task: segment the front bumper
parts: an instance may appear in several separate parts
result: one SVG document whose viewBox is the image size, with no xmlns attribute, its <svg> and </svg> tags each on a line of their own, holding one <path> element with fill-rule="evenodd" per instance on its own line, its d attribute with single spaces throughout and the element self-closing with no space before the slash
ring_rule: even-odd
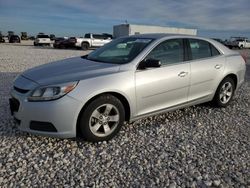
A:
<svg viewBox="0 0 250 188">
<path fill-rule="evenodd" d="M 78 115 L 82 107 L 82 103 L 67 95 L 57 100 L 52 101 L 36 102 L 31 102 L 27 101 L 26 96 L 19 93 L 13 89 L 11 92 L 12 99 L 19 101 L 19 106 L 13 110 L 13 104 L 11 110 L 13 113 L 13 117 L 20 121 L 19 129 L 23 131 L 45 136 L 57 137 L 62 138 L 69 138 L 76 137 L 76 127 Z M 46 122 L 52 124 L 56 128 L 56 132 L 44 131 L 40 131 L 32 129 L 31 122 Z"/>
</svg>

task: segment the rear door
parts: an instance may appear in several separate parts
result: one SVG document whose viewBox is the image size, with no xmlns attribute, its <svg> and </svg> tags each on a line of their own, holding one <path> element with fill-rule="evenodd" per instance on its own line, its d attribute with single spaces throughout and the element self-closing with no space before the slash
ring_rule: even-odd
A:
<svg viewBox="0 0 250 188">
<path fill-rule="evenodd" d="M 190 60 L 191 70 L 190 84 L 189 97 L 189 101 L 191 101 L 204 98 L 209 97 L 213 94 L 216 89 L 218 84 L 218 80 L 220 80 L 224 69 L 225 59 L 220 53 L 213 45 L 206 41 L 198 39 L 187 39 L 187 43 L 189 48 L 189 53 L 191 61 Z"/>
<path fill-rule="evenodd" d="M 143 70 L 137 70 L 135 74 L 136 91 L 137 103 L 137 115 L 141 115 L 149 113 L 178 105 L 187 102 L 188 98 L 188 92 L 190 76 L 190 64 L 184 61 L 184 50 L 183 39 L 171 39 L 165 41 L 161 43 L 152 50 L 145 59 L 155 59 L 161 61 L 161 67 L 155 68 L 150 68 Z"/>
<path fill-rule="evenodd" d="M 97 34 L 93 34 L 92 45 L 98 47 L 103 46 L 105 42 L 104 40 L 104 36 L 102 35 Z"/>
</svg>

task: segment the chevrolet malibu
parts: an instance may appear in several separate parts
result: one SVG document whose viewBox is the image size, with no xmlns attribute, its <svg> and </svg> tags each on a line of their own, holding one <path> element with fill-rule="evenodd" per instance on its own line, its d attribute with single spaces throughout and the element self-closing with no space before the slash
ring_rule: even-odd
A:
<svg viewBox="0 0 250 188">
<path fill-rule="evenodd" d="M 125 121 L 132 122 L 140 118 L 210 101 L 219 107 L 227 107 L 236 92 L 243 82 L 246 68 L 245 61 L 239 53 L 231 50 L 214 40 L 193 36 L 157 34 L 144 34 L 120 38 L 113 41 L 85 56 L 67 59 L 39 66 L 26 71 L 16 78 L 11 92 L 10 105 L 11 112 L 19 124 L 21 130 L 36 134 L 65 138 L 75 137 L 80 134 L 84 139 L 94 142 L 108 140 L 116 135 Z"/>
</svg>

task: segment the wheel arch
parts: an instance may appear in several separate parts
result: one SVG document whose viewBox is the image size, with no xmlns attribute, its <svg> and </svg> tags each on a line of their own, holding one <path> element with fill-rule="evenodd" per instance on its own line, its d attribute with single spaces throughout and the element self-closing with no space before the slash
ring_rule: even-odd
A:
<svg viewBox="0 0 250 188">
<path fill-rule="evenodd" d="M 89 45 L 90 47 L 90 43 L 87 41 L 83 41 L 82 40 L 81 45 L 84 44 L 84 43 Z"/>
<path fill-rule="evenodd" d="M 238 80 L 238 79 L 237 75 L 233 73 L 230 73 L 228 74 L 222 79 L 220 83 L 226 78 L 228 77 L 233 79 L 233 80 L 235 84 L 235 90 L 237 88 Z M 219 86 L 219 85 L 218 84 L 218 86 Z"/>
<path fill-rule="evenodd" d="M 213 99 L 214 99 L 216 92 L 219 86 L 224 79 L 228 77 L 233 79 L 233 80 L 235 84 L 235 90 L 237 88 L 238 80 L 238 78 L 236 74 L 234 73 L 229 73 L 225 75 L 220 81 L 217 85 L 216 89 L 213 95 Z"/>
<path fill-rule="evenodd" d="M 131 109 L 128 99 L 123 95 L 117 92 L 104 92 L 99 94 L 98 94 L 90 98 L 84 105 L 81 109 L 78 115 L 76 125 L 76 135 L 79 136 L 80 136 L 81 133 L 79 124 L 80 118 L 82 114 L 88 105 L 97 98 L 103 95 L 109 94 L 112 95 L 120 100 L 124 107 L 125 113 L 125 121 L 129 121 L 131 116 Z"/>
</svg>

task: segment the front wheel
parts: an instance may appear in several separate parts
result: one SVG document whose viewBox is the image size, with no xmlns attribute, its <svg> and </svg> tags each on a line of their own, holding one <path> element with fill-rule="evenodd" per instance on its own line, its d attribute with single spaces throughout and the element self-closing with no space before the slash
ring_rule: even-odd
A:
<svg viewBox="0 0 250 188">
<path fill-rule="evenodd" d="M 89 48 L 89 44 L 87 42 L 83 42 L 81 45 L 82 50 L 88 50 Z"/>
<path fill-rule="evenodd" d="M 114 137 L 119 131 L 125 120 L 125 111 L 123 105 L 120 101 L 120 100 L 115 97 L 112 95 L 106 94 L 108 95 L 103 95 L 97 98 L 93 101 L 86 107 L 81 115 L 79 124 L 81 132 L 84 138 L 85 139 L 89 141 L 96 142 L 101 141 L 108 140 Z"/>
<path fill-rule="evenodd" d="M 235 84 L 233 79 L 229 77 L 227 77 L 221 82 L 216 91 L 213 101 L 216 106 L 221 107 L 225 107 L 229 104 L 232 99 L 234 95 L 235 89 Z"/>
</svg>

